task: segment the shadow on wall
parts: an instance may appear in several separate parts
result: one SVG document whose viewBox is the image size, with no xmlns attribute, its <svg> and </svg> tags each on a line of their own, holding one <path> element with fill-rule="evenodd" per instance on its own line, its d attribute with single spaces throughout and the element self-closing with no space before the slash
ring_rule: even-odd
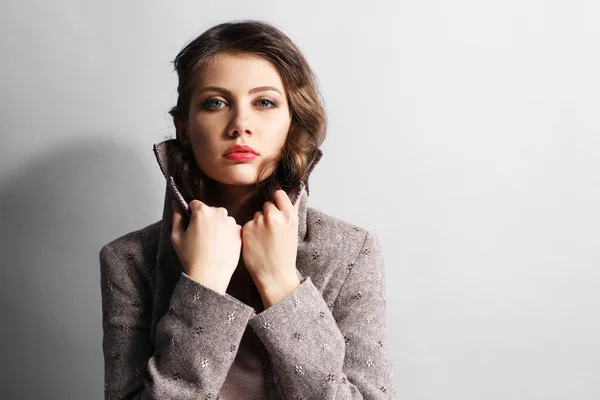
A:
<svg viewBox="0 0 600 400">
<path fill-rule="evenodd" d="M 98 142 L 76 144 L 60 152 L 42 156 L 27 169 L 5 181 L 0 190 L 0 252 L 3 258 L 0 269 L 0 281 L 2 362 L 6 367 L 0 377 L 3 398 L 37 398 L 88 399 L 103 397 L 102 319 L 98 253 L 102 245 L 119 236 L 161 219 L 164 188 L 152 183 L 152 174 L 161 177 L 158 167 L 153 171 L 142 165 L 152 165 L 152 146 L 133 153 L 127 148 Z M 148 215 L 148 209 L 156 209 L 156 214 Z M 142 163 L 143 157 L 148 157 L 149 163 Z"/>
</svg>

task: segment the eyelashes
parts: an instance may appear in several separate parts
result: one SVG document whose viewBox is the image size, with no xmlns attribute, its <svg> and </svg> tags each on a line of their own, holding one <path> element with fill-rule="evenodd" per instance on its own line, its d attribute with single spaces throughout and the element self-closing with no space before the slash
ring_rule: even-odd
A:
<svg viewBox="0 0 600 400">
<path fill-rule="evenodd" d="M 211 102 L 214 106 L 214 102 L 225 103 L 223 100 L 215 99 L 208 99 L 210 100 L 206 100 L 202 105 L 202 108 L 206 110 L 211 111 L 217 110 L 223 108 L 221 107 L 211 107 Z M 262 98 L 257 101 L 257 103 L 262 102 L 266 102 L 270 104 L 270 106 L 268 107 L 258 107 L 260 108 L 267 109 L 272 108 L 276 108 L 278 107 L 277 102 L 274 101 L 269 99 L 263 98 Z"/>
</svg>

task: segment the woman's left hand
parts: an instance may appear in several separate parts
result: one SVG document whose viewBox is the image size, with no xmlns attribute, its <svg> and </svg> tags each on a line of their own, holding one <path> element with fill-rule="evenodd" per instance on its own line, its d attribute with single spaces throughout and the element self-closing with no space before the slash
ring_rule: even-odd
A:
<svg viewBox="0 0 600 400">
<path fill-rule="evenodd" d="M 260 293 L 266 308 L 276 303 L 286 297 L 300 285 L 296 272 L 296 262 L 298 242 L 298 210 L 300 199 L 293 206 L 285 191 L 280 189 L 273 194 L 273 201 L 264 202 L 263 210 L 255 213 L 253 218 L 244 225 L 242 231 L 242 254 L 245 265 Z"/>
</svg>

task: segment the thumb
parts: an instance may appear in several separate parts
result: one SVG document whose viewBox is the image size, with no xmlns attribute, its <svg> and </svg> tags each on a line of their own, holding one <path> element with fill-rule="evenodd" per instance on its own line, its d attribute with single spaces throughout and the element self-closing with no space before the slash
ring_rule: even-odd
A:
<svg viewBox="0 0 600 400">
<path fill-rule="evenodd" d="M 182 212 L 178 203 L 173 199 L 171 203 L 173 208 L 172 227 L 172 235 L 173 239 L 177 241 L 185 231 L 184 221 L 183 217 Z"/>
</svg>

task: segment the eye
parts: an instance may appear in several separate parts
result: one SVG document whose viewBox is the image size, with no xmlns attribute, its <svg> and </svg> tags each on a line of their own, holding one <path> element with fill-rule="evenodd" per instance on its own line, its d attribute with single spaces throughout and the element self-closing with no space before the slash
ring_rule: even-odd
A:
<svg viewBox="0 0 600 400">
<path fill-rule="evenodd" d="M 277 103 L 269 99 L 264 98 L 259 100 L 259 104 L 261 102 L 267 102 L 267 103 L 272 105 L 272 107 L 277 107 Z M 260 107 L 263 108 L 272 108 L 270 107 Z"/>
<path fill-rule="evenodd" d="M 224 102 L 223 100 L 215 99 L 209 99 L 203 103 L 202 107 L 207 110 L 214 110 L 222 108 L 223 107 L 218 107 L 219 104 Z M 262 98 L 257 101 L 258 104 L 260 104 L 260 108 L 277 108 L 277 103 L 274 101 L 266 98 Z M 216 108 L 211 106 L 216 105 Z"/>
<path fill-rule="evenodd" d="M 215 109 L 209 106 L 212 104 L 214 105 L 215 101 L 216 102 L 224 103 L 222 102 L 224 101 L 217 99 L 210 99 L 203 103 L 203 108 L 208 109 Z M 221 107 L 216 107 L 219 108 Z"/>
</svg>

